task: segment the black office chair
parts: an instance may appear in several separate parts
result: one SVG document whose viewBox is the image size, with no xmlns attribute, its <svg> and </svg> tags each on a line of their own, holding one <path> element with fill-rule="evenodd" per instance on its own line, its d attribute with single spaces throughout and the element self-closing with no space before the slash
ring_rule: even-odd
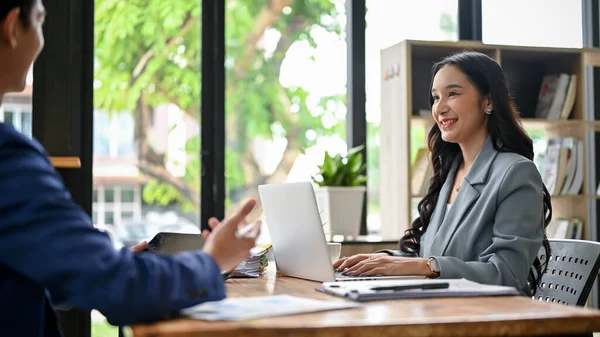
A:
<svg viewBox="0 0 600 337">
<path fill-rule="evenodd" d="M 536 293 L 532 298 L 536 300 L 568 305 L 584 306 L 587 300 L 594 282 L 597 278 L 600 267 L 600 243 L 591 241 L 564 239 L 549 239 L 551 250 L 548 265 L 541 279 L 541 284 Z M 540 260 L 544 262 L 546 258 L 544 249 L 542 248 L 539 255 Z"/>
</svg>

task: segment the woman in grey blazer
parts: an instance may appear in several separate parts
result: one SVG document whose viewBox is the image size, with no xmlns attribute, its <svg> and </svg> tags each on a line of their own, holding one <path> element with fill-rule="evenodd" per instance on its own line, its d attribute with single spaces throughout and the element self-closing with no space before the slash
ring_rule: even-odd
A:
<svg viewBox="0 0 600 337">
<path fill-rule="evenodd" d="M 518 113 L 509 94 L 501 67 L 491 58 L 484 54 L 469 51 L 451 55 L 433 66 L 430 102 L 435 124 L 429 132 L 428 141 L 434 173 L 427 193 L 418 206 L 419 216 L 400 240 L 398 251 L 380 251 L 373 254 L 361 254 L 338 260 L 333 266 L 348 275 L 424 275 L 428 277 L 463 278 L 487 284 L 513 286 L 528 295 L 534 294 L 545 266 L 536 258 L 540 248 L 544 246 L 546 257 L 551 252 L 544 230 L 552 216 L 550 196 L 532 159 L 534 155 L 532 141 L 526 134 L 518 120 Z"/>
</svg>

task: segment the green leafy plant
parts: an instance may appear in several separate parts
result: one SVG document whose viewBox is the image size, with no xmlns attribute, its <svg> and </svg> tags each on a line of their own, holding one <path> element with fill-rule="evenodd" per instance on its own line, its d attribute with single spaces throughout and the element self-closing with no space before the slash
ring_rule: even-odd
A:
<svg viewBox="0 0 600 337">
<path fill-rule="evenodd" d="M 333 157 L 327 152 L 325 153 L 323 163 L 319 166 L 319 170 L 318 174 L 312 177 L 313 181 L 321 187 L 328 186 L 346 187 L 361 186 L 367 179 L 365 174 L 366 164 L 361 152 L 365 145 L 362 145 L 349 149 L 346 157 L 339 154 Z"/>
</svg>

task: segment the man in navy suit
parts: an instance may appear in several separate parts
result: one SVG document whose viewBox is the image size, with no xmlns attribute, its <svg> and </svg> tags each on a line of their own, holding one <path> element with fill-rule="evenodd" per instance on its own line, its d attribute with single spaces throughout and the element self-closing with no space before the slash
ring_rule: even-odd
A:
<svg viewBox="0 0 600 337">
<path fill-rule="evenodd" d="M 254 245 L 259 229 L 256 223 L 251 237 L 236 238 L 235 231 L 257 202 L 250 200 L 234 215 L 217 225 L 205 244 L 203 251 L 183 253 L 172 258 L 148 253 L 135 253 L 127 249 L 115 250 L 108 235 L 95 229 L 89 216 L 73 202 L 61 179 L 47 158 L 47 154 L 39 143 L 21 135 L 10 126 L 0 123 L 0 334 L 4 336 L 61 336 L 52 305 L 65 303 L 84 310 L 96 309 L 103 313 L 111 324 L 122 325 L 165 318 L 182 309 L 202 302 L 220 300 L 225 297 L 223 271 L 230 271 L 244 259 Z M 45 18 L 45 10 L 40 0 L 0 0 L 0 102 L 7 92 L 23 91 L 27 72 L 43 47 L 42 24 Z"/>
</svg>

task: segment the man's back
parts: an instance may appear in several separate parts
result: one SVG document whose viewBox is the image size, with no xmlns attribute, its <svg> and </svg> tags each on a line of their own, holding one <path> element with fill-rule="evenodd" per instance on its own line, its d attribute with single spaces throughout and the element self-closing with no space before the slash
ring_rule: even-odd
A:
<svg viewBox="0 0 600 337">
<path fill-rule="evenodd" d="M 51 165 L 43 148 L 36 142 L 21 135 L 10 126 L 0 123 L 0 304 L 0 329 L 2 335 L 41 336 L 59 336 L 56 320 L 50 301 L 56 304 L 67 303 L 83 309 L 98 309 L 115 325 L 165 318 L 180 309 L 201 302 L 221 299 L 225 297 L 223 282 L 219 267 L 211 257 L 201 252 L 192 252 L 179 255 L 172 259 L 148 253 L 134 254 L 127 249 L 116 251 L 107 235 L 93 228 L 90 218 L 72 201 L 59 176 Z"/>
</svg>

